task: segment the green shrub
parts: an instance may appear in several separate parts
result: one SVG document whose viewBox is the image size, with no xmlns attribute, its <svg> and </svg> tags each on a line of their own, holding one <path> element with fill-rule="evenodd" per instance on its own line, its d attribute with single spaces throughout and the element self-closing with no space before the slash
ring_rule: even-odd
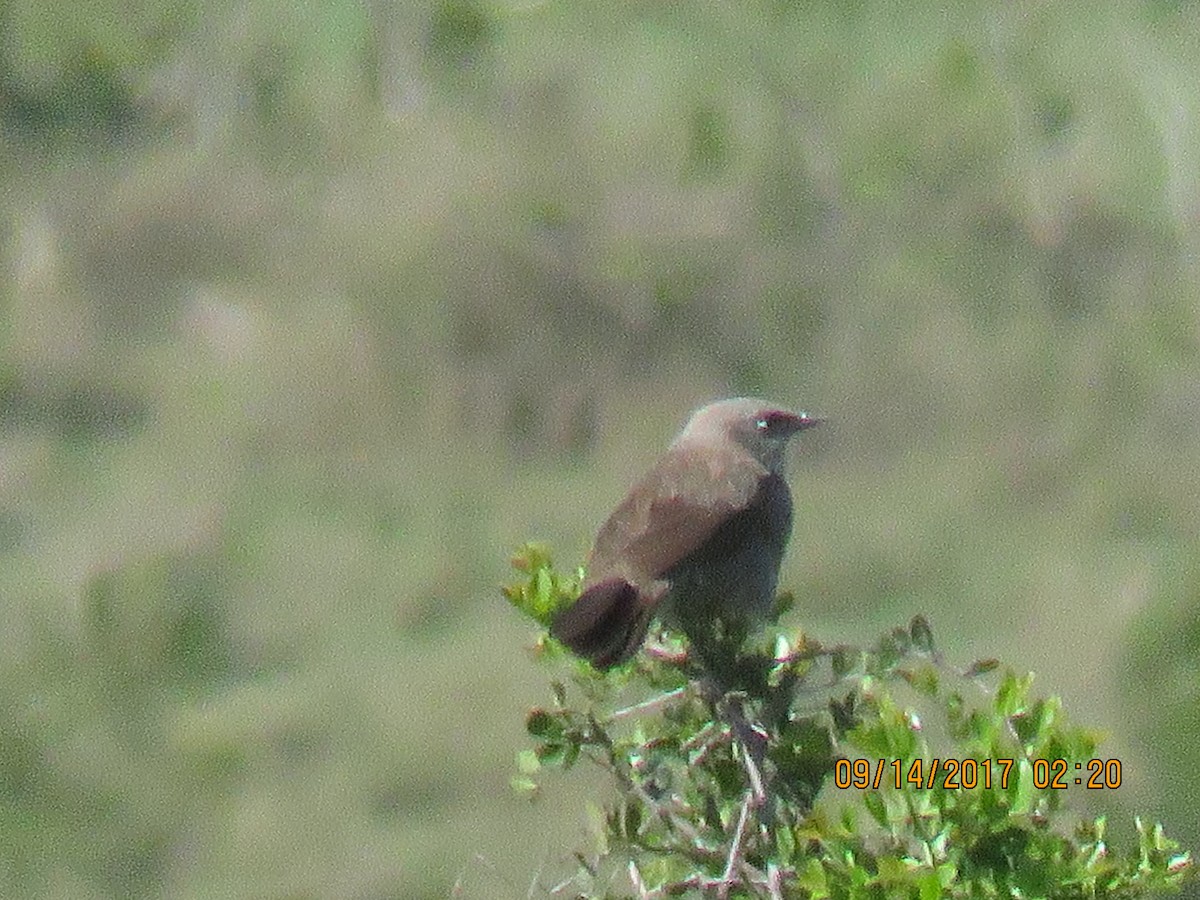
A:
<svg viewBox="0 0 1200 900">
<path fill-rule="evenodd" d="M 609 774 L 617 794 L 596 822 L 594 846 L 577 854 L 578 870 L 559 890 L 576 897 L 678 897 L 856 898 L 1135 897 L 1177 888 L 1193 871 L 1190 857 L 1157 826 L 1137 820 L 1137 847 L 1118 849 L 1107 843 L 1105 818 L 1074 820 L 1065 803 L 1071 791 L 1117 788 L 1122 776 L 1120 761 L 1099 757 L 1096 737 L 1068 721 L 1057 698 L 1034 698 L 1031 680 L 987 659 L 960 671 L 940 658 L 927 622 L 920 616 L 867 649 L 824 646 L 772 623 L 764 640 L 742 653 L 737 690 L 720 689 L 689 659 L 684 645 L 669 636 L 610 673 L 599 673 L 541 633 L 535 655 L 570 670 L 569 682 L 551 682 L 552 704 L 530 711 L 525 724 L 535 746 L 519 753 L 515 789 L 535 795 L 544 768 L 570 769 L 586 758 Z M 522 578 L 504 590 L 512 604 L 543 626 L 578 593 L 579 576 L 556 573 L 544 548 L 529 544 L 513 558 Z"/>
</svg>

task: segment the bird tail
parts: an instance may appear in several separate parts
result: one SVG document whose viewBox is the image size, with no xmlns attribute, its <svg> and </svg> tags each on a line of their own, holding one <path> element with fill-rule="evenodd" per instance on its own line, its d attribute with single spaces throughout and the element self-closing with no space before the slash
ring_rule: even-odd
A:
<svg viewBox="0 0 1200 900">
<path fill-rule="evenodd" d="M 598 669 L 608 669 L 630 658 L 642 644 L 652 618 L 655 604 L 642 597 L 636 587 L 625 580 L 617 578 L 600 582 L 587 588 L 573 605 L 557 616 L 550 629 L 551 635 L 579 655 L 587 659 Z"/>
</svg>

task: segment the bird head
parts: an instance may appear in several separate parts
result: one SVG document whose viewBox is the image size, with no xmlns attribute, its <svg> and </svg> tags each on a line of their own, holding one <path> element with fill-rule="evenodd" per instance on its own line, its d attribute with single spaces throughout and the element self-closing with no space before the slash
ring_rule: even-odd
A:
<svg viewBox="0 0 1200 900">
<path fill-rule="evenodd" d="M 782 469 L 784 449 L 792 436 L 823 421 L 806 413 L 789 410 L 755 398 L 733 398 L 712 403 L 695 411 L 678 439 L 683 442 L 724 440 L 734 442 L 746 450 L 768 470 L 778 472 Z"/>
</svg>

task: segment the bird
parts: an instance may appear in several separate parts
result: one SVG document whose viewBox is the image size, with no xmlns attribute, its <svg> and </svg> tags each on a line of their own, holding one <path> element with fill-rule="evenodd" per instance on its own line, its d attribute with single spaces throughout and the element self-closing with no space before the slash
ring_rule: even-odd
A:
<svg viewBox="0 0 1200 900">
<path fill-rule="evenodd" d="M 713 664 L 731 640 L 738 648 L 749 632 L 769 615 L 774 605 L 779 570 L 792 527 L 793 501 L 784 474 L 784 452 L 791 437 L 824 421 L 756 398 L 741 397 L 716 401 L 696 410 L 663 455 L 633 487 L 600 528 L 585 565 L 586 574 L 578 599 L 553 619 L 550 635 L 603 671 L 630 659 L 639 649 L 655 616 L 683 631 L 699 659 Z"/>
</svg>

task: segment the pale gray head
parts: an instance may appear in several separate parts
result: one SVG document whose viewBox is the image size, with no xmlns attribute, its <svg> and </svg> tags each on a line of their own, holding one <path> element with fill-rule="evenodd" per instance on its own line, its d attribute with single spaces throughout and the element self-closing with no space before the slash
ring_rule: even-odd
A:
<svg viewBox="0 0 1200 900">
<path fill-rule="evenodd" d="M 804 413 L 789 410 L 756 398 L 734 398 L 715 402 L 701 408 L 694 413 L 677 439 L 675 444 L 706 443 L 723 440 L 732 440 L 746 449 L 766 468 L 773 472 L 781 472 L 787 440 L 799 432 L 824 421 Z"/>
</svg>

